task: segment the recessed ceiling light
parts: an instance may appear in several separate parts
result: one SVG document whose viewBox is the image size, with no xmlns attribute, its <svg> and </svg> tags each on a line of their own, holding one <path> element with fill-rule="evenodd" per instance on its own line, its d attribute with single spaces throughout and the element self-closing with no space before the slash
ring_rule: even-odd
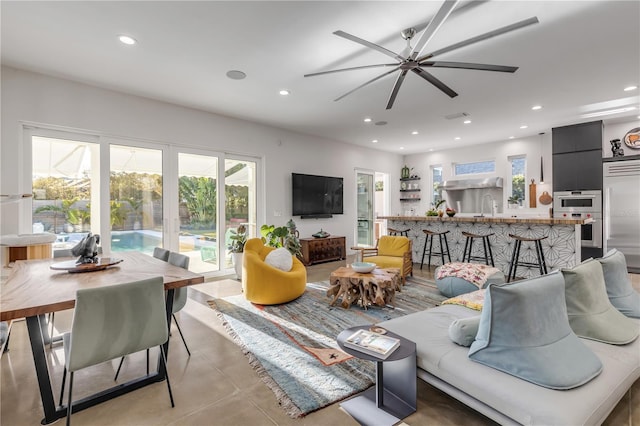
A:
<svg viewBox="0 0 640 426">
<path fill-rule="evenodd" d="M 237 70 L 231 70 L 226 73 L 226 75 L 227 77 L 234 80 L 241 80 L 245 78 L 246 78 L 246 74 L 244 72 Z"/>
<path fill-rule="evenodd" d="M 542 109 L 542 106 L 540 105 L 536 105 L 531 108 L 531 109 L 535 111 L 538 110 Z"/>
<path fill-rule="evenodd" d="M 379 140 L 376 139 L 372 140 L 372 143 L 378 143 L 378 141 Z"/>
<path fill-rule="evenodd" d="M 471 120 L 466 120 L 462 123 L 466 124 L 470 124 L 471 122 Z"/>
<path fill-rule="evenodd" d="M 399 147 L 400 150 L 404 150 L 404 147 L 400 146 L 402 147 Z"/>
<path fill-rule="evenodd" d="M 516 137 L 512 136 L 509 136 L 509 139 L 513 139 Z"/>
<path fill-rule="evenodd" d="M 373 120 L 372 119 L 368 117 L 366 117 L 365 119 L 364 117 L 364 122 L 369 123 Z"/>
<path fill-rule="evenodd" d="M 123 44 L 132 45 L 136 44 L 136 40 L 133 38 L 129 36 L 124 35 L 120 35 L 119 38 L 119 39 Z"/>
<path fill-rule="evenodd" d="M 521 128 L 519 129 L 525 129 L 529 127 L 527 125 L 523 125 L 519 127 Z"/>
<path fill-rule="evenodd" d="M 417 135 L 420 133 L 417 131 L 412 131 L 411 135 L 412 134 L 413 135 Z"/>
<path fill-rule="evenodd" d="M 435 149 L 431 148 L 427 151 L 431 152 Z"/>
<path fill-rule="evenodd" d="M 462 138 L 459 137 L 455 137 L 454 140 L 459 140 Z"/>
<path fill-rule="evenodd" d="M 286 96 L 290 94 L 289 90 L 283 89 L 279 91 L 279 94 L 283 96 Z"/>
<path fill-rule="evenodd" d="M 625 86 L 624 91 L 632 91 L 637 89 L 638 87 L 634 85 L 626 87 Z"/>
</svg>

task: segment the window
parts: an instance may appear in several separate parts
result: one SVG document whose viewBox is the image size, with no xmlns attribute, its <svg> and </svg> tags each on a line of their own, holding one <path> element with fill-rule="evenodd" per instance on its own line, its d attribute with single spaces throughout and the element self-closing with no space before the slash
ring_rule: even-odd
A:
<svg viewBox="0 0 640 426">
<path fill-rule="evenodd" d="M 432 191 L 431 197 L 434 204 L 442 199 L 442 190 L 439 185 L 442 183 L 442 166 L 437 165 L 431 166 Z"/>
<path fill-rule="evenodd" d="M 99 203 L 97 198 L 100 178 L 96 165 L 99 158 L 99 144 L 73 139 L 46 137 L 34 135 L 31 140 L 32 158 L 32 186 L 34 195 L 31 220 L 33 232 L 48 232 L 56 234 L 57 238 L 53 246 L 54 250 L 73 248 L 89 231 L 98 233 L 99 229 Z"/>
<path fill-rule="evenodd" d="M 511 190 L 509 196 L 509 200 L 510 204 L 516 204 L 514 203 L 524 202 L 526 197 L 525 188 L 526 164 L 526 156 L 515 156 L 513 157 L 509 157 L 509 161 L 511 165 L 511 177 L 510 175 Z"/>
<path fill-rule="evenodd" d="M 495 172 L 495 160 L 488 160 L 490 161 L 485 161 L 466 163 L 458 163 L 454 164 L 454 171 L 455 175 L 467 175 L 472 174 L 491 173 Z"/>
</svg>

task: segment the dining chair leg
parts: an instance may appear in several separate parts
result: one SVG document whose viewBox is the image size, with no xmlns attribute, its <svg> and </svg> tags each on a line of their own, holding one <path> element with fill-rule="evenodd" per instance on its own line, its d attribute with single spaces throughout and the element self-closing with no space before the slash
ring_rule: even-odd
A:
<svg viewBox="0 0 640 426">
<path fill-rule="evenodd" d="M 191 356 L 191 353 L 189 349 L 185 339 L 182 332 L 179 324 L 175 316 L 175 314 L 173 314 L 174 323 L 175 323 L 178 329 L 178 330 L 189 356 Z"/>
<path fill-rule="evenodd" d="M 115 381 L 117 380 L 118 376 L 124 361 L 125 357 L 123 356 L 121 359 L 115 375 L 114 380 Z"/>
<path fill-rule="evenodd" d="M 63 370 L 63 375 L 61 389 L 60 393 L 59 406 L 62 406 L 64 393 L 66 379 L 67 373 L 66 364 Z"/>
<path fill-rule="evenodd" d="M 74 372 L 70 372 L 69 388 L 68 395 L 67 415 L 66 424 L 68 426 L 70 426 L 70 419 L 72 412 L 72 392 L 74 376 Z"/>
<path fill-rule="evenodd" d="M 169 394 L 172 408 L 175 407 L 174 401 L 170 384 L 168 371 L 167 366 L 166 356 L 163 345 L 159 345 L 160 350 L 163 364 L 164 364 L 165 376 L 167 384 Z"/>
<path fill-rule="evenodd" d="M 53 347 L 54 324 L 55 318 L 55 312 L 52 312 L 49 316 L 50 331 L 49 335 L 50 341 L 49 345 L 51 350 Z"/>
</svg>

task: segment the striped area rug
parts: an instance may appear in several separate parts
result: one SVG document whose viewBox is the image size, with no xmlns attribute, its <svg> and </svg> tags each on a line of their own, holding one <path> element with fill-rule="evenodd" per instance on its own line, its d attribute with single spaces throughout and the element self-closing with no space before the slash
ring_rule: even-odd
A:
<svg viewBox="0 0 640 426">
<path fill-rule="evenodd" d="M 446 298 L 439 293 L 434 283 L 423 279 L 409 277 L 408 282 L 396 296 L 396 308 L 374 307 L 364 310 L 356 306 L 346 309 L 336 306 L 329 306 L 330 298 L 325 295 L 329 282 L 308 283 L 305 293 L 299 298 L 286 304 L 269 306 L 255 305 L 245 300 L 243 295 L 239 295 L 212 300 L 208 302 L 222 319 L 226 329 L 247 356 L 252 367 L 275 394 L 282 408 L 292 417 L 297 418 L 334 403 L 368 388 L 374 383 L 375 364 L 349 356 L 340 350 L 335 339 L 342 330 L 357 325 L 373 324 L 436 306 Z"/>
</svg>

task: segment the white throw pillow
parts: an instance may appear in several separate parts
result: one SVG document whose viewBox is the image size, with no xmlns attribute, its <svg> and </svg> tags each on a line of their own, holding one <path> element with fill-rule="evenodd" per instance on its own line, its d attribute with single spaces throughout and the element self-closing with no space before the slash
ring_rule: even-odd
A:
<svg viewBox="0 0 640 426">
<path fill-rule="evenodd" d="M 285 248 L 277 248 L 268 254 L 265 259 L 265 263 L 282 270 L 287 272 L 291 270 L 293 265 L 293 258 L 290 252 Z"/>
</svg>

